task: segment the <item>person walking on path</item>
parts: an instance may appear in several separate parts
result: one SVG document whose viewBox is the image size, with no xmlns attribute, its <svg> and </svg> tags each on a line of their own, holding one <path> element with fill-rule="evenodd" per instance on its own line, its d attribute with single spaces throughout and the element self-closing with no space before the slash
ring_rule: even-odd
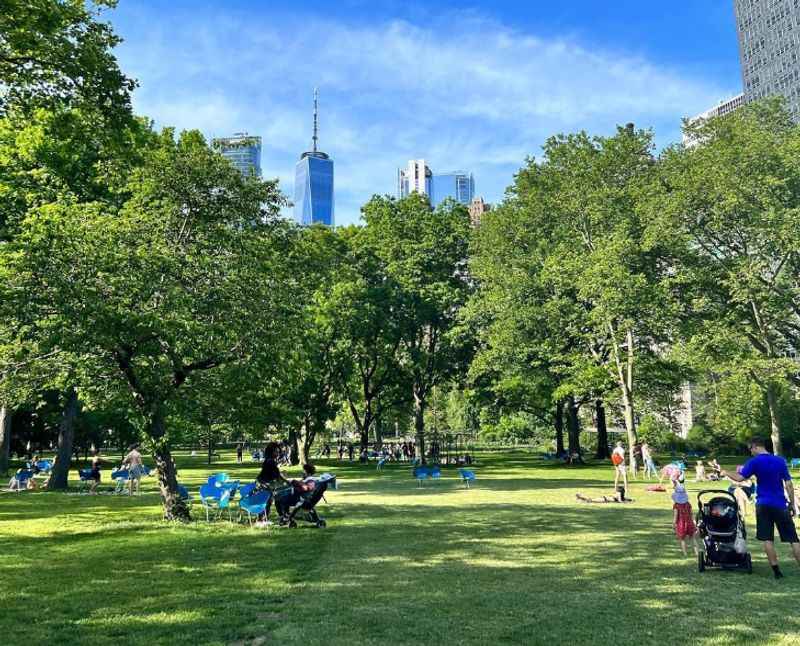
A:
<svg viewBox="0 0 800 646">
<path fill-rule="evenodd" d="M 737 472 L 721 471 L 721 475 L 737 482 L 742 482 L 753 476 L 757 479 L 756 508 L 757 539 L 763 542 L 765 552 L 776 579 L 783 578 L 774 544 L 775 527 L 777 527 L 781 541 L 790 544 L 795 559 L 800 566 L 800 543 L 793 518 L 795 507 L 795 495 L 791 477 L 784 458 L 770 454 L 766 449 L 766 442 L 760 438 L 752 438 L 749 447 L 753 457 Z"/>
<path fill-rule="evenodd" d="M 620 477 L 622 477 L 624 487 L 627 492 L 628 486 L 625 458 L 625 450 L 622 442 L 618 441 L 615 448 L 612 452 L 611 459 L 615 469 L 614 489 L 618 491 Z"/>
</svg>

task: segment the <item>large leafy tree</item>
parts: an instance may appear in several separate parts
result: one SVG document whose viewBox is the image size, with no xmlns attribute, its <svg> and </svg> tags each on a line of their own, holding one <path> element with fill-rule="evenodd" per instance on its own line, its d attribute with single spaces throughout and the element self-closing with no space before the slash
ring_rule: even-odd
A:
<svg viewBox="0 0 800 646">
<path fill-rule="evenodd" d="M 176 140 L 172 131 L 166 129 L 151 150 L 146 151 L 143 167 L 133 173 L 128 188 L 130 196 L 118 211 L 100 203 L 57 203 L 32 210 L 20 225 L 20 233 L 0 253 L 4 302 L 12 306 L 17 319 L 25 322 L 25 336 L 45 348 L 58 346 L 92 367 L 95 374 L 104 376 L 80 387 L 99 389 L 127 389 L 144 420 L 144 430 L 157 465 L 166 519 L 188 518 L 188 510 L 178 495 L 176 470 L 170 451 L 170 434 L 166 421 L 181 399 L 191 397 L 196 374 L 226 366 L 258 364 L 262 357 L 270 357 L 285 333 L 284 322 L 292 301 L 286 290 L 285 260 L 288 235 L 277 217 L 282 201 L 275 184 L 241 176 L 226 160 L 211 151 L 198 133 L 184 133 Z"/>
<path fill-rule="evenodd" d="M 659 177 L 654 184 L 649 215 L 658 227 L 658 233 L 675 251 L 675 272 L 683 281 L 682 298 L 692 326 L 692 348 L 717 362 L 721 372 L 727 364 L 739 372 L 744 369 L 763 392 L 769 412 L 772 440 L 776 453 L 782 453 L 780 393 L 787 383 L 797 382 L 795 361 L 790 358 L 800 346 L 800 172 L 797 161 L 800 144 L 800 131 L 778 100 L 749 106 L 730 115 L 689 125 L 686 132 L 695 145 L 671 147 L 662 156 Z"/>
<path fill-rule="evenodd" d="M 103 9 L 117 4 L 111 0 L 0 0 L 0 85 L 5 89 L 0 95 L 0 116 L 12 107 L 29 109 L 33 106 L 53 108 L 67 105 L 89 107 L 112 121 L 127 120 L 130 112 L 130 93 L 136 84 L 120 71 L 112 50 L 120 41 L 109 25 L 99 20 Z"/>
<path fill-rule="evenodd" d="M 467 270 L 467 260 L 470 229 L 468 212 L 464 206 L 448 201 L 433 210 L 426 197 L 415 194 L 401 200 L 375 196 L 363 209 L 365 224 L 363 243 L 370 247 L 383 264 L 387 276 L 398 285 L 399 297 L 394 315 L 400 328 L 401 361 L 408 375 L 408 382 L 413 402 L 417 452 L 420 458 L 425 460 L 425 412 L 429 406 L 432 389 L 466 367 L 470 355 L 471 343 L 462 333 L 460 314 L 472 289 Z"/>
</svg>

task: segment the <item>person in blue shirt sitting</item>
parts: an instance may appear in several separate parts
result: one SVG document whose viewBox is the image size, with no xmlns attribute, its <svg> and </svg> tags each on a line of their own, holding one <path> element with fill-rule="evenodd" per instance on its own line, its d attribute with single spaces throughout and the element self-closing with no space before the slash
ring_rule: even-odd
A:
<svg viewBox="0 0 800 646">
<path fill-rule="evenodd" d="M 749 447 L 753 457 L 741 468 L 740 472 L 722 472 L 723 475 L 737 482 L 742 482 L 753 476 L 757 479 L 756 508 L 757 539 L 763 542 L 764 549 L 776 579 L 782 578 L 774 543 L 775 528 L 777 527 L 781 541 L 790 544 L 796 561 L 800 564 L 800 543 L 793 518 L 795 507 L 795 495 L 791 477 L 785 459 L 768 453 L 764 439 L 754 437 L 750 442 Z"/>
</svg>

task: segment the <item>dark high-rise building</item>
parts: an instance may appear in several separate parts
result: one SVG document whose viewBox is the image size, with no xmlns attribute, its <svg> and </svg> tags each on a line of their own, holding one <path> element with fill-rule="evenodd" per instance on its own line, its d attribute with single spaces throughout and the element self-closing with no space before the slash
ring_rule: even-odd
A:
<svg viewBox="0 0 800 646">
<path fill-rule="evenodd" d="M 795 120 L 800 120 L 800 0 L 734 0 L 744 93 L 747 102 L 769 96 L 782 95 L 787 99 L 787 105 Z"/>
<path fill-rule="evenodd" d="M 261 138 L 256 136 L 250 136 L 246 133 L 236 133 L 231 137 L 212 139 L 212 148 L 224 156 L 244 175 L 253 174 L 261 176 Z"/>
<path fill-rule="evenodd" d="M 334 226 L 334 162 L 327 154 L 318 150 L 318 90 L 314 92 L 314 119 L 312 143 L 312 150 L 303 153 L 296 166 L 294 201 L 294 212 L 296 221 L 304 226 L 319 223 L 329 226 Z"/>
</svg>

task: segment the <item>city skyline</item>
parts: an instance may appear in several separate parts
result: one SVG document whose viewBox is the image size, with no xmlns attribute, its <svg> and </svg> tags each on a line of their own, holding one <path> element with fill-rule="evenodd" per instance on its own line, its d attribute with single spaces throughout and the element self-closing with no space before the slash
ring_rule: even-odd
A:
<svg viewBox="0 0 800 646">
<path fill-rule="evenodd" d="M 374 193 L 394 195 L 397 162 L 423 155 L 433 168 L 466 168 L 480 179 L 480 193 L 489 202 L 499 202 L 528 155 L 539 155 L 541 145 L 550 134 L 581 130 L 605 134 L 627 121 L 655 129 L 659 146 L 680 140 L 680 118 L 695 114 L 742 90 L 732 3 L 687 2 L 677 11 L 624 0 L 600 11 L 593 3 L 578 1 L 570 7 L 522 7 L 510 2 L 489 3 L 481 0 L 462 10 L 447 2 L 431 5 L 384 2 L 374 3 L 368 19 L 363 14 L 364 3 L 349 1 L 335 8 L 312 1 L 300 13 L 291 3 L 275 2 L 268 12 L 253 2 L 232 1 L 223 8 L 187 3 L 121 3 L 118 9 L 105 14 L 126 41 L 117 49 L 120 61 L 142 83 L 135 95 L 135 109 L 163 126 L 200 129 L 209 139 L 245 129 L 262 137 L 262 175 L 280 179 L 282 191 L 292 198 L 296 158 L 308 145 L 308 94 L 318 84 L 325 98 L 325 149 L 336 162 L 336 223 L 358 222 L 360 206 Z M 412 50 L 420 64 L 396 66 Z M 669 31 L 681 32 L 680 47 L 666 36 Z M 659 25 L 666 33 L 647 33 Z"/>
</svg>

